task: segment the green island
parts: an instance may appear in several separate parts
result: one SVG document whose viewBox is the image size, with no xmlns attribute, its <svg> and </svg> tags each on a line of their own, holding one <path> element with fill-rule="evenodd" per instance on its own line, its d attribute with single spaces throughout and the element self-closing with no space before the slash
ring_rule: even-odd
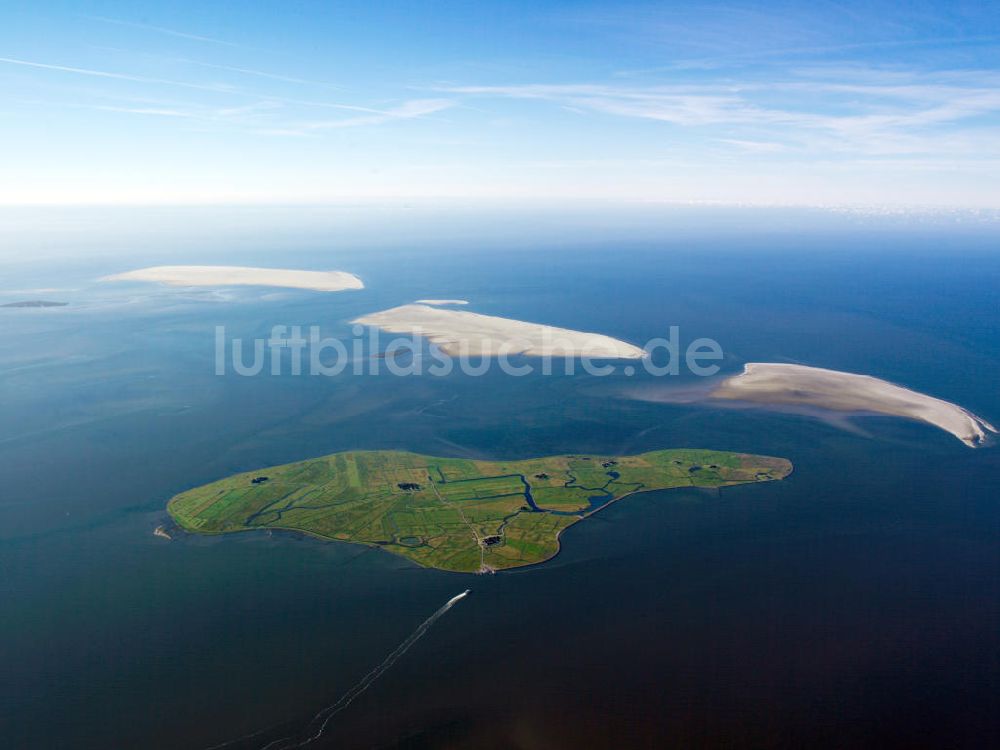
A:
<svg viewBox="0 0 1000 750">
<path fill-rule="evenodd" d="M 672 449 L 627 456 L 563 455 L 514 461 L 488 461 L 436 457 L 398 451 L 351 451 L 240 474 L 180 493 L 168 502 L 168 512 L 186 532 L 216 534 L 261 529 L 291 530 L 321 538 L 376 546 L 425 566 L 456 572 L 481 573 L 539 563 L 557 555 L 562 530 L 634 492 L 683 487 L 711 488 L 782 479 L 792 471 L 791 462 L 782 458 L 694 449 Z"/>
</svg>

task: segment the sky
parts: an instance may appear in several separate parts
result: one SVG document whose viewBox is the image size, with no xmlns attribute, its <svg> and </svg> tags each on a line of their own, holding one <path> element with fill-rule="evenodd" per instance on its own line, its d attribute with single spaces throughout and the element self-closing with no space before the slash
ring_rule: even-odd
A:
<svg viewBox="0 0 1000 750">
<path fill-rule="evenodd" d="M 272 2 L 61 2 L 6 0 L 0 7 L 0 204 L 109 204 L 313 203 L 373 200 L 602 201 L 975 209 L 1000 209 L 1000 3 L 930 2 L 539 2 Z"/>
</svg>

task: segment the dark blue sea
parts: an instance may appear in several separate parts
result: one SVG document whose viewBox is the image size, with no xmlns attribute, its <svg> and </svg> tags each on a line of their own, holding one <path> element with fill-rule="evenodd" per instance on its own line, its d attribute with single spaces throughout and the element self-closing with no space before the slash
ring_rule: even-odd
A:
<svg viewBox="0 0 1000 750">
<path fill-rule="evenodd" d="M 612 375 L 448 376 L 215 374 L 215 328 L 224 325 L 228 337 L 267 337 L 273 325 L 320 325 L 325 334 L 347 338 L 355 316 L 428 297 L 468 299 L 472 311 L 603 333 L 639 344 L 679 325 L 682 342 L 710 336 L 724 349 L 723 372 L 738 372 L 744 362 L 793 362 L 874 375 L 943 398 L 1000 425 L 1000 229 L 987 223 L 705 209 L 621 214 L 396 209 L 214 209 L 7 211 L 0 232 L 0 303 L 39 298 L 69 303 L 49 309 L 0 309 L 0 745 L 12 748 L 160 748 L 257 747 L 296 732 L 365 676 L 452 596 L 472 590 L 330 723 L 315 747 L 495 748 L 624 747 L 987 747 L 1000 745 L 1000 446 L 973 450 L 932 426 L 883 417 L 858 418 L 839 426 L 808 415 L 631 400 L 631 385 L 688 386 L 698 378 Z M 172 494 L 229 474 L 348 449 L 406 449 L 442 455 L 499 458 L 565 453 L 630 453 L 669 447 L 707 447 L 788 457 L 796 471 L 784 482 L 709 491 L 677 490 L 632 496 L 566 531 L 559 556 L 545 564 L 489 577 L 425 570 L 383 551 L 280 534 L 155 538 Z M 97 281 L 103 275 L 169 262 L 350 270 L 363 278 L 366 290 L 337 293 L 252 288 L 195 290 Z"/>
</svg>

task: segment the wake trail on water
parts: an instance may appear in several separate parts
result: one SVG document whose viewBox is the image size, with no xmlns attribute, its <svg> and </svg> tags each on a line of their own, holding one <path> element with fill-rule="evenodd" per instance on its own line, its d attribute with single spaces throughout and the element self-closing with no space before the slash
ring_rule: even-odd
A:
<svg viewBox="0 0 1000 750">
<path fill-rule="evenodd" d="M 288 750 L 292 748 L 299 748 L 309 744 L 321 737 L 332 719 L 351 704 L 356 698 L 364 692 L 421 638 L 433 625 L 441 617 L 459 601 L 470 593 L 468 589 L 449 600 L 422 623 L 379 664 L 368 673 L 336 702 L 316 713 L 309 723 L 297 737 L 287 737 L 275 740 L 263 746 L 260 750 Z"/>
</svg>

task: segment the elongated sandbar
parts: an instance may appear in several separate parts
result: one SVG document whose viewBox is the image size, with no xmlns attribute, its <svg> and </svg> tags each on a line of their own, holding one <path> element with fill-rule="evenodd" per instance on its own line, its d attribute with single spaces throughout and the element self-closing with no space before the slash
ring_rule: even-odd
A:
<svg viewBox="0 0 1000 750">
<path fill-rule="evenodd" d="M 364 283 L 354 274 L 342 271 L 319 271 L 231 266 L 192 266 L 160 266 L 145 268 L 103 277 L 102 281 L 148 281 L 174 286 L 232 286 L 241 285 L 292 288 L 329 292 L 364 289 Z"/>
<path fill-rule="evenodd" d="M 351 322 L 376 327 L 391 333 L 406 334 L 424 337 L 451 356 L 478 356 L 515 355 L 562 357 L 584 357 L 614 359 L 639 359 L 647 355 L 642 348 L 603 334 L 579 331 L 495 316 L 414 303 L 363 316 Z"/>
<path fill-rule="evenodd" d="M 748 363 L 741 374 L 726 379 L 709 394 L 710 398 L 733 400 L 765 404 L 800 405 L 847 412 L 865 412 L 904 417 L 929 423 L 953 435 L 971 448 L 984 445 L 989 433 L 996 433 L 997 429 L 987 421 L 953 403 L 870 376 L 801 365 L 776 363 Z"/>
</svg>

